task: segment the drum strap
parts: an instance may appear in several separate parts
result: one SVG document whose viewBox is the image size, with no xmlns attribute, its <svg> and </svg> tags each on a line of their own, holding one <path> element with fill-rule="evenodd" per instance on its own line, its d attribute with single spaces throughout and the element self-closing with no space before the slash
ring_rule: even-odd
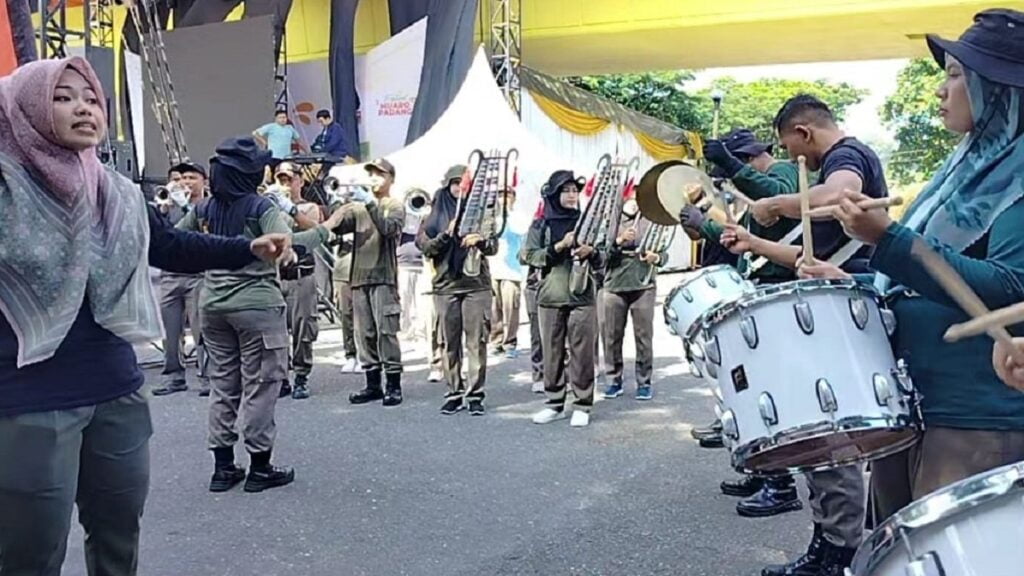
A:
<svg viewBox="0 0 1024 576">
<path fill-rule="evenodd" d="M 791 230 L 782 238 L 778 242 L 779 244 L 786 245 L 791 244 L 802 236 L 802 229 L 800 226 L 796 226 Z M 748 274 L 752 273 L 757 271 L 770 261 L 765 257 L 761 256 L 754 260 L 750 265 L 748 269 Z"/>
<path fill-rule="evenodd" d="M 861 241 L 851 240 L 841 247 L 827 262 L 840 268 L 861 249 L 864 245 Z"/>
</svg>

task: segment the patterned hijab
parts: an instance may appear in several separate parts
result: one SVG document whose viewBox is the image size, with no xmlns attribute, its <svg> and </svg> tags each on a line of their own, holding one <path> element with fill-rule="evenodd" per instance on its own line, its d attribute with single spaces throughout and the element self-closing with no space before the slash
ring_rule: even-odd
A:
<svg viewBox="0 0 1024 576">
<path fill-rule="evenodd" d="M 149 227 L 147 210 L 141 193 L 129 180 L 104 170 L 93 149 L 76 152 L 58 143 L 53 122 L 53 94 L 61 74 L 70 67 L 84 77 L 102 102 L 102 88 L 89 64 L 81 58 L 33 62 L 18 69 L 13 75 L 0 79 L 0 310 L 18 339 L 17 367 L 50 359 L 62 343 L 87 299 L 95 322 L 126 341 L 144 341 L 159 337 L 162 328 L 148 270 Z"/>
<path fill-rule="evenodd" d="M 984 236 L 1000 214 L 1024 196 L 1024 174 L 1020 171 L 1024 163 L 1024 90 L 992 82 L 966 68 L 965 73 L 974 125 L 974 129 L 964 138 L 933 179 L 920 193 L 903 218 L 903 223 L 926 237 L 961 253 Z"/>
</svg>

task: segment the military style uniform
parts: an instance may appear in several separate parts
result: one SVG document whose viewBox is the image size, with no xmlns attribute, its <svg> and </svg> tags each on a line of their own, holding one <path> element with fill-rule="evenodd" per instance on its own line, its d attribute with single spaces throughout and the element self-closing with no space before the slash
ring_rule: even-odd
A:
<svg viewBox="0 0 1024 576">
<path fill-rule="evenodd" d="M 350 396 L 350 401 L 359 404 L 382 398 L 387 406 L 401 403 L 401 374 L 403 370 L 400 347 L 397 336 L 400 329 L 401 311 L 398 290 L 396 251 L 405 219 L 403 202 L 385 196 L 369 204 L 351 203 L 340 207 L 344 214 L 335 232 L 339 234 L 353 233 L 353 255 L 349 281 L 352 290 L 355 334 L 358 356 L 366 377 L 366 389 Z M 386 391 L 382 391 L 382 375 L 386 380 Z"/>
<path fill-rule="evenodd" d="M 637 240 L 621 245 L 614 241 L 609 249 L 602 295 L 602 306 L 604 310 L 603 327 L 606 375 L 609 380 L 609 391 L 621 389 L 623 382 L 624 363 L 622 353 L 623 340 L 628 317 L 632 315 L 636 352 L 635 378 L 638 389 L 650 386 L 653 369 L 653 324 L 656 295 L 656 269 L 669 258 L 666 250 L 658 254 L 660 263 L 656 265 L 648 264 L 641 259 L 643 255 L 637 252 L 639 242 L 651 227 L 652 223 L 637 216 L 629 217 L 623 216 L 620 226 L 620 231 L 636 225 Z"/>
<path fill-rule="evenodd" d="M 186 318 L 194 341 L 200 392 L 201 396 L 209 394 L 209 380 L 206 373 L 206 351 L 202 341 L 198 299 L 203 276 L 199 274 L 184 274 L 160 271 L 160 307 L 165 336 L 163 341 L 164 365 L 162 372 L 162 387 L 154 390 L 154 395 L 163 395 L 187 389 L 184 347 L 184 333 Z M 165 214 L 172 225 L 177 224 L 195 206 L 189 205 L 184 207 L 174 206 Z"/>
<path fill-rule="evenodd" d="M 323 266 L 314 253 L 319 247 L 307 250 L 292 264 L 282 267 L 281 271 L 282 291 L 285 301 L 288 320 L 288 330 L 292 341 L 290 349 L 291 367 L 294 372 L 296 388 L 302 388 L 306 386 L 313 367 L 313 347 L 319 333 L 317 301 L 317 268 Z M 295 221 L 286 215 L 282 215 L 293 232 L 298 232 Z"/>
</svg>

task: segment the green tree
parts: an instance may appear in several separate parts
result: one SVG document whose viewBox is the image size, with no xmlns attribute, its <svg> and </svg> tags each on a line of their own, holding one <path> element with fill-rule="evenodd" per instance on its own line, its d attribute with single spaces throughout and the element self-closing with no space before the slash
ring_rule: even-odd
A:
<svg viewBox="0 0 1024 576">
<path fill-rule="evenodd" d="M 682 91 L 685 83 L 694 80 L 694 73 L 687 71 L 570 77 L 564 79 L 571 84 L 625 106 L 683 129 L 699 131 L 706 123 L 708 119 L 700 108 L 697 97 Z"/>
<path fill-rule="evenodd" d="M 848 108 L 862 100 L 867 92 L 846 83 L 834 83 L 823 80 L 812 82 L 800 80 L 766 78 L 744 83 L 730 77 L 724 77 L 715 81 L 711 88 L 698 92 L 698 101 L 703 115 L 710 118 L 713 108 L 711 93 L 718 89 L 723 95 L 720 113 L 719 127 L 722 134 L 738 128 L 750 128 L 762 141 L 770 142 L 775 140 L 773 121 L 778 111 L 788 99 L 797 94 L 810 94 L 819 98 L 829 106 L 838 120 L 842 121 Z M 704 132 L 709 138 L 711 130 L 709 125 Z"/>
<path fill-rule="evenodd" d="M 687 71 L 636 74 L 574 77 L 566 78 L 570 83 L 638 111 L 682 128 L 700 133 L 707 138 L 711 138 L 713 113 L 712 90 L 723 91 L 724 98 L 720 112 L 719 126 L 723 134 L 735 128 L 748 128 L 767 141 L 774 141 L 773 120 L 778 110 L 787 99 L 799 93 L 808 93 L 817 96 L 829 105 L 840 120 L 848 107 L 861 101 L 865 92 L 845 83 L 815 82 L 781 79 L 762 79 L 744 83 L 729 77 L 717 79 L 710 88 L 695 91 L 686 89 L 686 83 L 694 80 L 694 73 Z"/>
<path fill-rule="evenodd" d="M 937 112 L 937 99 L 934 92 L 944 79 L 944 73 L 930 58 L 914 59 L 898 74 L 896 90 L 881 107 L 880 115 L 887 128 L 894 133 L 896 148 L 888 165 L 890 179 L 899 184 L 908 184 L 926 179 L 935 172 L 957 143 L 959 137 L 945 129 Z"/>
</svg>

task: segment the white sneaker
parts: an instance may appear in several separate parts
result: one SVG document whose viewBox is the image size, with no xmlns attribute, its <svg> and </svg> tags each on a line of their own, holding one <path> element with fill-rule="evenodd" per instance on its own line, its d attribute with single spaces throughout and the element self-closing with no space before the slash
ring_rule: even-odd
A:
<svg viewBox="0 0 1024 576">
<path fill-rule="evenodd" d="M 431 370 L 428 376 L 428 382 L 440 382 L 444 380 L 442 371 L 438 370 Z"/>
<path fill-rule="evenodd" d="M 570 422 L 570 427 L 585 427 L 589 425 L 590 419 L 590 413 L 580 410 L 574 410 Z"/>
<path fill-rule="evenodd" d="M 546 424 L 566 418 L 565 410 L 556 410 L 552 408 L 545 408 L 535 414 L 532 419 L 534 424 Z"/>
<path fill-rule="evenodd" d="M 545 386 L 543 381 L 533 382 L 531 389 L 533 393 L 543 394 L 545 391 Z"/>
</svg>

